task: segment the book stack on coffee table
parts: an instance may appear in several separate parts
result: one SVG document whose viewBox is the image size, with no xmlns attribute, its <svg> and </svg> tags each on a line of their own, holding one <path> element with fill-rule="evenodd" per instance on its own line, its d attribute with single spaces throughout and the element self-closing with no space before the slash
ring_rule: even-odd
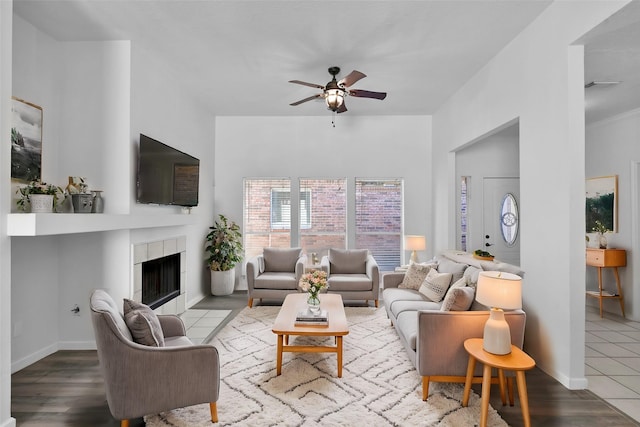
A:
<svg viewBox="0 0 640 427">
<path fill-rule="evenodd" d="M 314 314 L 309 309 L 299 311 L 296 317 L 295 325 L 328 325 L 328 312 L 325 310 L 321 310 L 320 313 Z"/>
</svg>

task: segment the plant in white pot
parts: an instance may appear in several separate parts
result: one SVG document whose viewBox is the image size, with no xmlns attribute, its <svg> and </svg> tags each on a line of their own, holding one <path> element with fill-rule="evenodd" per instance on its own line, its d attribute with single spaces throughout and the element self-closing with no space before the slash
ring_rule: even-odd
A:
<svg viewBox="0 0 640 427">
<path fill-rule="evenodd" d="M 48 213 L 53 212 L 58 200 L 58 194 L 63 192 L 60 187 L 49 184 L 39 181 L 31 181 L 28 185 L 19 188 L 16 192 L 20 196 L 16 203 L 19 210 L 26 211 L 29 205 L 32 213 Z"/>
<path fill-rule="evenodd" d="M 240 227 L 234 222 L 227 219 L 224 215 L 220 214 L 218 219 L 211 228 L 206 238 L 207 265 L 211 271 L 211 293 L 214 295 L 228 295 L 233 293 L 235 281 L 235 271 L 234 267 L 243 259 L 242 235 L 240 231 Z"/>
</svg>

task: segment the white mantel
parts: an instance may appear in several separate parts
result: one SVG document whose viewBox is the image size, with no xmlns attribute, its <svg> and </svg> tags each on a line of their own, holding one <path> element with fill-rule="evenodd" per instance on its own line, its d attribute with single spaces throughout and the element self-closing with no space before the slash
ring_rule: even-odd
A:
<svg viewBox="0 0 640 427">
<path fill-rule="evenodd" d="M 9 236 L 36 236 L 57 235 L 130 229 L 178 226 L 195 224 L 197 219 L 195 215 L 181 214 L 137 215 L 115 214 L 93 214 L 35 213 L 17 213 L 8 215 L 7 224 L 7 232 Z"/>
</svg>

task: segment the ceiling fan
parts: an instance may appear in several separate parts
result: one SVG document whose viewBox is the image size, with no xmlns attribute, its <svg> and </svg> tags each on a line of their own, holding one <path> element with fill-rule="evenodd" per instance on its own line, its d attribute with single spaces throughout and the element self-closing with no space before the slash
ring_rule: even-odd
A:
<svg viewBox="0 0 640 427">
<path fill-rule="evenodd" d="M 340 71 L 340 67 L 329 67 L 328 71 L 334 78 L 324 86 L 297 80 L 291 80 L 288 82 L 321 89 L 322 93 L 311 96 L 290 104 L 292 106 L 296 106 L 315 99 L 324 98 L 329 110 L 338 113 L 344 113 L 347 109 L 344 100 L 347 95 L 357 97 L 378 99 L 382 100 L 386 98 L 386 92 L 377 92 L 348 88 L 367 75 L 355 70 L 339 81 L 336 80 L 336 76 Z"/>
</svg>

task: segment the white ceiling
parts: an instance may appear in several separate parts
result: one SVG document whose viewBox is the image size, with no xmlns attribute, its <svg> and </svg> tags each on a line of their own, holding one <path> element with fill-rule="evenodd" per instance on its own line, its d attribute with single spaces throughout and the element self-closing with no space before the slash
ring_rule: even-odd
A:
<svg viewBox="0 0 640 427">
<path fill-rule="evenodd" d="M 287 83 L 293 79 L 324 85 L 331 79 L 327 68 L 334 65 L 342 68 L 341 78 L 355 68 L 369 76 L 354 84 L 353 88 L 388 92 L 384 101 L 351 97 L 347 99 L 348 115 L 422 115 L 434 113 L 438 107 L 531 22 L 550 4 L 550 0 L 391 1 L 338 1 L 302 0 L 293 1 L 143 0 L 118 1 L 110 0 L 15 0 L 14 12 L 57 40 L 74 41 L 127 39 L 161 54 L 184 82 L 216 115 L 277 115 L 281 116 L 329 114 L 321 101 L 312 101 L 293 108 L 290 103 L 318 93 L 318 89 Z"/>
<path fill-rule="evenodd" d="M 329 115 L 320 99 L 293 108 L 290 103 L 318 93 L 318 89 L 287 83 L 293 79 L 324 85 L 331 79 L 327 68 L 334 65 L 342 68 L 339 78 L 356 69 L 369 75 L 355 84 L 353 88 L 388 92 L 384 101 L 351 97 L 347 99 L 348 115 L 430 115 L 489 60 L 530 23 L 550 4 L 551 0 L 482 0 L 344 1 L 300 0 L 295 1 L 140 0 L 15 0 L 13 9 L 21 17 L 58 40 L 71 41 L 102 40 L 130 40 L 144 48 L 159 53 L 184 83 L 216 115 L 257 116 Z M 635 1 L 576 42 L 585 45 L 585 81 L 623 81 L 615 87 L 596 86 L 586 91 L 587 123 L 640 106 L 640 1 Z"/>
<path fill-rule="evenodd" d="M 620 84 L 610 86 L 604 85 L 597 85 L 586 89 L 585 94 L 587 123 L 596 121 L 631 110 L 640 108 L 640 1 L 635 0 L 581 38 L 577 43 L 585 45 L 585 83 L 596 81 L 619 81 Z"/>
</svg>

